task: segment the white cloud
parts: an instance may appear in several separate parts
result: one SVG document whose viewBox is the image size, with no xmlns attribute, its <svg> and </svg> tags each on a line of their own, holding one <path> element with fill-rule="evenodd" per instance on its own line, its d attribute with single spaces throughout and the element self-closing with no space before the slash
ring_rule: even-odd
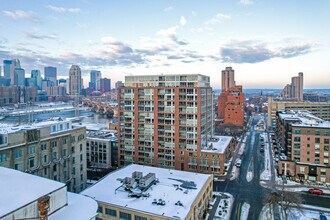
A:
<svg viewBox="0 0 330 220">
<path fill-rule="evenodd" d="M 187 19 L 186 21 L 185 17 L 181 16 L 180 20 L 180 24 L 183 26 L 185 26 L 186 22 L 187 24 Z"/>
<path fill-rule="evenodd" d="M 51 5 L 48 5 L 47 8 L 55 12 L 60 13 L 70 12 L 71 13 L 77 13 L 81 12 L 81 9 L 79 8 L 69 8 L 59 7 Z"/>
<path fill-rule="evenodd" d="M 171 6 L 168 7 L 163 9 L 164 12 L 172 11 L 173 9 L 173 7 Z"/>
<path fill-rule="evenodd" d="M 166 29 L 162 29 L 156 33 L 156 35 L 169 37 L 172 36 L 176 35 L 176 32 L 177 26 L 174 26 Z"/>
<path fill-rule="evenodd" d="M 240 2 L 239 3 L 243 5 L 250 5 L 254 3 L 253 0 L 240 0 Z"/>
<path fill-rule="evenodd" d="M 3 11 L 4 15 L 8 17 L 10 17 L 15 20 L 21 19 L 25 19 L 34 20 L 35 18 L 34 14 L 33 13 L 33 12 L 28 11 L 16 10 L 14 11 Z"/>
<path fill-rule="evenodd" d="M 214 17 L 207 21 L 206 22 L 207 25 L 212 25 L 221 23 L 227 20 L 231 19 L 231 16 L 226 14 L 219 13 L 214 16 Z"/>
</svg>

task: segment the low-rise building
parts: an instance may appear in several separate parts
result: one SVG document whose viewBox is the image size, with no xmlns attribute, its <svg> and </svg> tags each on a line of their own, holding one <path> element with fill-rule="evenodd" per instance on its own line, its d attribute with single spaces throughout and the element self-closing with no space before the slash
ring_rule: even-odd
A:
<svg viewBox="0 0 330 220">
<path fill-rule="evenodd" d="M 330 184 L 329 148 L 330 132 L 330 121 L 325 121 L 319 118 L 307 111 L 277 111 L 276 129 L 275 130 L 280 141 L 282 147 L 285 151 L 287 157 L 281 158 L 278 169 L 280 175 L 292 176 L 302 181 L 307 180 Z"/>
<path fill-rule="evenodd" d="M 306 110 L 310 112 L 316 116 L 319 117 L 324 120 L 330 120 L 330 102 L 315 102 L 291 101 L 270 97 L 268 97 L 268 126 L 273 128 L 275 125 L 276 116 L 276 112 L 279 110 Z"/>
<path fill-rule="evenodd" d="M 82 194 L 94 198 L 99 204 L 97 219 L 124 219 L 128 220 L 175 219 L 201 219 L 205 217 L 208 206 L 212 198 L 213 182 L 213 175 L 209 175 L 147 166 L 132 164 L 111 173 L 95 184 L 83 191 Z"/>
<path fill-rule="evenodd" d="M 95 219 L 97 208 L 97 204 L 95 200 L 85 196 L 73 193 L 68 193 L 66 185 L 62 183 L 22 172 L 0 166 L 0 187 L 1 191 L 0 204 L 0 220 L 25 219 L 56 220 L 71 219 L 88 220 Z"/>
<path fill-rule="evenodd" d="M 31 125 L 11 126 L 13 125 L 0 124 L 0 166 L 11 168 L 62 182 L 67 184 L 69 191 L 78 192 L 86 188 L 87 169 L 86 168 L 86 128 L 81 126 L 73 126 L 71 120 L 63 120 L 59 118 L 48 121 L 37 123 Z"/>
<path fill-rule="evenodd" d="M 117 131 L 105 130 L 100 130 L 96 131 L 87 131 L 87 140 L 86 144 L 87 154 L 87 164 L 89 169 L 108 169 L 112 167 L 117 167 L 118 163 L 118 142 Z"/>
</svg>

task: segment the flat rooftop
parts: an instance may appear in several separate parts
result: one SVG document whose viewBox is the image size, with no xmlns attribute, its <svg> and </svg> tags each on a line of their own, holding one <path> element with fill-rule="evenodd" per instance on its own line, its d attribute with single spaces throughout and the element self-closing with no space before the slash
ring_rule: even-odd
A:
<svg viewBox="0 0 330 220">
<path fill-rule="evenodd" d="M 44 121 L 38 122 L 30 124 L 25 124 L 14 126 L 11 124 L 0 123 L 0 134 L 4 134 L 13 133 L 23 130 L 27 130 L 36 129 L 44 127 L 47 127 L 56 124 L 65 122 L 69 122 L 68 123 L 72 121 L 71 119 L 54 118 L 46 121 Z"/>
<path fill-rule="evenodd" d="M 107 141 L 116 141 L 118 140 L 117 131 L 113 130 L 99 130 L 97 131 L 87 131 L 87 138 L 91 139 Z"/>
<path fill-rule="evenodd" d="M 201 189 L 206 183 L 208 179 L 211 175 L 187 172 L 132 164 L 109 174 L 98 182 L 80 193 L 90 197 L 100 202 L 106 203 L 111 205 L 124 207 L 142 213 L 148 213 L 154 215 L 164 216 L 171 219 L 184 219 L 192 208 L 191 205 L 195 200 Z M 129 196 L 129 192 L 125 190 L 122 180 L 126 177 L 132 177 L 132 173 L 136 171 L 142 172 L 144 177 L 145 176 L 150 173 L 154 173 L 157 180 L 158 181 L 142 193 L 149 196 L 143 196 L 139 198 Z M 191 181 L 195 184 L 187 184 L 194 186 L 190 188 L 184 188 L 182 184 L 187 181 Z M 166 203 L 162 205 L 155 204 L 155 201 L 159 201 L 159 198 Z M 179 200 L 182 205 L 176 205 Z M 138 191 L 138 189 L 134 189 L 133 191 Z"/>
<path fill-rule="evenodd" d="M 19 171 L 3 167 L 0 167 L 0 187 L 1 191 L 0 204 L 0 218 L 28 205 L 42 197 L 67 186 L 63 183 Z M 51 214 L 48 218 L 50 220 L 74 219 L 89 220 L 96 216 L 98 206 L 96 201 L 83 195 L 72 193 L 67 193 L 67 205 Z M 61 197 L 60 199 L 66 199 Z"/>
<path fill-rule="evenodd" d="M 65 187 L 65 184 L 22 172 L 4 167 L 0 167 L 0 187 L 1 191 L 0 204 L 0 218 L 22 207 L 23 207 L 39 198 L 59 189 Z"/>
<path fill-rule="evenodd" d="M 289 120 L 294 120 L 297 122 L 293 122 L 292 125 L 292 126 L 303 127 L 313 127 L 326 128 L 330 128 L 330 122 L 328 121 L 326 121 L 310 113 L 309 111 L 305 110 L 289 110 L 285 111 L 281 111 L 279 114 L 280 119 Z"/>
<path fill-rule="evenodd" d="M 201 152 L 207 152 L 220 153 L 224 153 L 226 149 L 229 145 L 233 137 L 229 136 L 213 136 L 209 142 L 207 147 L 203 149 L 201 149 Z"/>
</svg>

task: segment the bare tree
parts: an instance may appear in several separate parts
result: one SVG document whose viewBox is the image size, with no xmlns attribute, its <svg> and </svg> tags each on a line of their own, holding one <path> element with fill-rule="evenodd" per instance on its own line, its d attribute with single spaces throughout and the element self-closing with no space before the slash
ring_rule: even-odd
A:
<svg viewBox="0 0 330 220">
<path fill-rule="evenodd" d="M 269 204 L 274 207 L 278 205 L 280 207 L 281 211 L 285 218 L 285 220 L 287 220 L 292 210 L 296 209 L 301 212 L 302 211 L 302 207 L 301 205 L 303 201 L 301 195 L 297 193 L 295 193 L 289 192 L 284 190 L 284 186 L 279 190 L 274 190 L 264 198 L 264 203 Z"/>
</svg>

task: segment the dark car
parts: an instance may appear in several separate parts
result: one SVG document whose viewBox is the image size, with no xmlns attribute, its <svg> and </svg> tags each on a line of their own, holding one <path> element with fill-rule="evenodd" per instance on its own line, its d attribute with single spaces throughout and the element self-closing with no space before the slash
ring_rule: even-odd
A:
<svg viewBox="0 0 330 220">
<path fill-rule="evenodd" d="M 261 147 L 260 152 L 264 152 L 264 148 L 262 148 Z"/>
<path fill-rule="evenodd" d="M 323 195 L 324 194 L 323 190 L 316 188 L 312 188 L 314 189 L 309 189 L 308 191 L 309 193 L 319 195 Z"/>
</svg>

